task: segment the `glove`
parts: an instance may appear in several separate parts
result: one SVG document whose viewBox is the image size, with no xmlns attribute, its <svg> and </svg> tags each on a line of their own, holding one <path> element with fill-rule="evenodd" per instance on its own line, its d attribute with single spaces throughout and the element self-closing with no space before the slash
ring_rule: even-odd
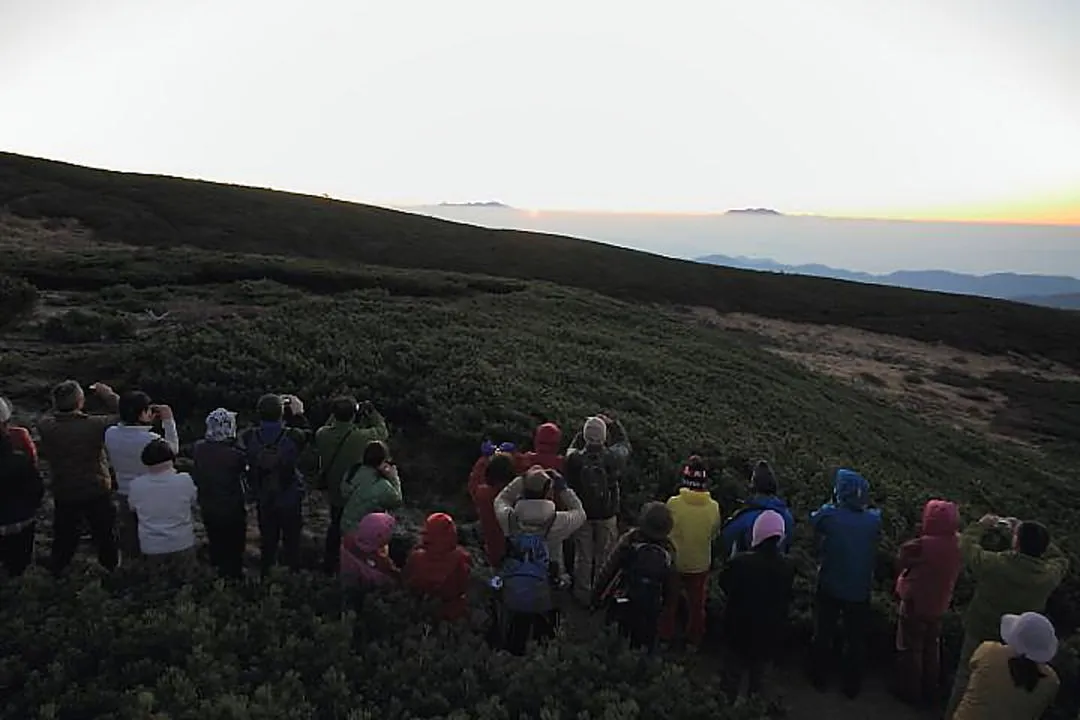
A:
<svg viewBox="0 0 1080 720">
<path fill-rule="evenodd" d="M 481 444 L 480 451 L 482 456 L 489 457 L 495 453 L 496 447 L 490 440 L 486 440 Z"/>
<path fill-rule="evenodd" d="M 567 482 L 564 476 L 556 470 L 549 470 L 548 473 L 552 480 L 554 490 L 556 494 L 560 494 L 567 489 Z"/>
<path fill-rule="evenodd" d="M 511 442 L 505 442 L 500 444 L 497 451 L 504 453 L 513 453 L 516 449 L 516 444 Z"/>
</svg>

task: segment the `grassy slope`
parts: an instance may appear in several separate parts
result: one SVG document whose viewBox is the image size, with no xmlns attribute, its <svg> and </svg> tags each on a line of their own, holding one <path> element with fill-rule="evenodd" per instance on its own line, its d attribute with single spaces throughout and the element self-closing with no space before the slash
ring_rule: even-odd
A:
<svg viewBox="0 0 1080 720">
<path fill-rule="evenodd" d="M 153 176 L 114 173 L 0 153 L 0 204 L 28 217 L 74 217 L 96 230 L 103 239 L 158 246 L 188 245 L 208 249 L 286 254 L 400 267 L 440 269 L 548 281 L 649 303 L 707 306 L 723 311 L 744 311 L 777 318 L 846 325 L 948 344 L 985 353 L 1017 352 L 1047 357 L 1080 367 L 1080 347 L 1072 339 L 1080 335 L 1080 315 L 1011 303 L 799 277 L 786 277 L 701 265 L 569 238 L 525 232 L 489 230 L 382 209 L 307 196 Z"/>
</svg>

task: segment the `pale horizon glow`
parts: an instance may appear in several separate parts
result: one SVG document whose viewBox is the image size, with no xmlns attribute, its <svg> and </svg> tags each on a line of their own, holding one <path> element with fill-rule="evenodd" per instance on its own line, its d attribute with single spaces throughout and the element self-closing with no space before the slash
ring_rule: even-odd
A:
<svg viewBox="0 0 1080 720">
<path fill-rule="evenodd" d="M 791 214 L 999 222 L 1080 223 L 1080 3 L 1069 0 L 818 0 L 709 0 L 640 4 L 597 0 L 588 3 L 422 2 L 235 0 L 0 1 L 0 149 L 108 169 L 175 175 L 316 194 L 388 206 L 496 199 L 520 208 L 678 213 L 720 212 L 732 207 L 770 207 Z"/>
</svg>

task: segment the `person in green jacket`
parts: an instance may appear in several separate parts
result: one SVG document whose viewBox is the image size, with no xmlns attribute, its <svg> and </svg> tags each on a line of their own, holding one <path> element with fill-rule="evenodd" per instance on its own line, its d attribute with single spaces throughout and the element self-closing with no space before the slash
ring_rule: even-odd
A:
<svg viewBox="0 0 1080 720">
<path fill-rule="evenodd" d="M 319 459 L 319 487 L 326 490 L 331 511 L 331 517 L 326 537 L 323 570 L 330 575 L 336 574 L 340 562 L 341 522 L 345 504 L 345 498 L 342 493 L 342 484 L 347 473 L 357 465 L 362 463 L 365 450 L 373 441 L 388 441 L 389 435 L 384 418 L 369 400 L 359 404 L 355 397 L 343 396 L 334 399 L 331 404 L 331 418 L 315 433 L 315 444 Z"/>
<path fill-rule="evenodd" d="M 355 529 L 366 514 L 374 512 L 385 512 L 400 507 L 403 500 L 399 475 L 396 466 L 391 462 L 387 445 L 381 441 L 373 441 L 367 445 L 364 452 L 362 462 L 347 474 L 341 488 L 345 503 L 339 530 L 343 534 Z"/>
<path fill-rule="evenodd" d="M 960 659 L 945 716 L 951 718 L 964 694 L 971 671 L 970 662 L 975 650 L 985 641 L 995 641 L 999 634 L 1002 615 L 1030 612 L 1043 612 L 1048 598 L 1063 580 L 1068 570 L 1068 561 L 1059 548 L 1050 541 L 1049 531 L 1040 523 L 986 515 L 961 533 L 960 544 L 964 562 L 976 582 L 975 594 L 963 616 L 964 636 Z M 1012 550 L 992 552 L 982 548 L 982 538 L 988 528 L 1008 524 L 1013 532 Z"/>
</svg>

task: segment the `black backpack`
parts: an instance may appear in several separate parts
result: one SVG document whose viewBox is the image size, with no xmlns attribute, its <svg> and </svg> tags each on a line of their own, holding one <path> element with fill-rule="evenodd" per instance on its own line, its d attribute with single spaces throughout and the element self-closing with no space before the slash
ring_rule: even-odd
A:
<svg viewBox="0 0 1080 720">
<path fill-rule="evenodd" d="M 643 612 L 659 614 L 663 606 L 665 590 L 673 562 L 672 554 L 665 547 L 653 542 L 644 541 L 631 545 L 623 573 L 624 592 L 632 607 Z"/>
<path fill-rule="evenodd" d="M 613 464 L 607 450 L 602 448 L 588 448 L 580 453 L 581 467 L 576 490 L 589 519 L 604 519 L 615 516 L 618 512 L 620 500 L 619 486 L 613 470 Z"/>
<path fill-rule="evenodd" d="M 284 428 L 270 443 L 265 443 L 260 439 L 258 431 L 252 432 L 249 447 L 251 458 L 251 467 L 250 472 L 254 480 L 254 484 L 259 495 L 273 498 L 295 482 L 295 474 L 293 465 L 284 459 L 282 444 L 287 435 L 288 429 Z"/>
</svg>

